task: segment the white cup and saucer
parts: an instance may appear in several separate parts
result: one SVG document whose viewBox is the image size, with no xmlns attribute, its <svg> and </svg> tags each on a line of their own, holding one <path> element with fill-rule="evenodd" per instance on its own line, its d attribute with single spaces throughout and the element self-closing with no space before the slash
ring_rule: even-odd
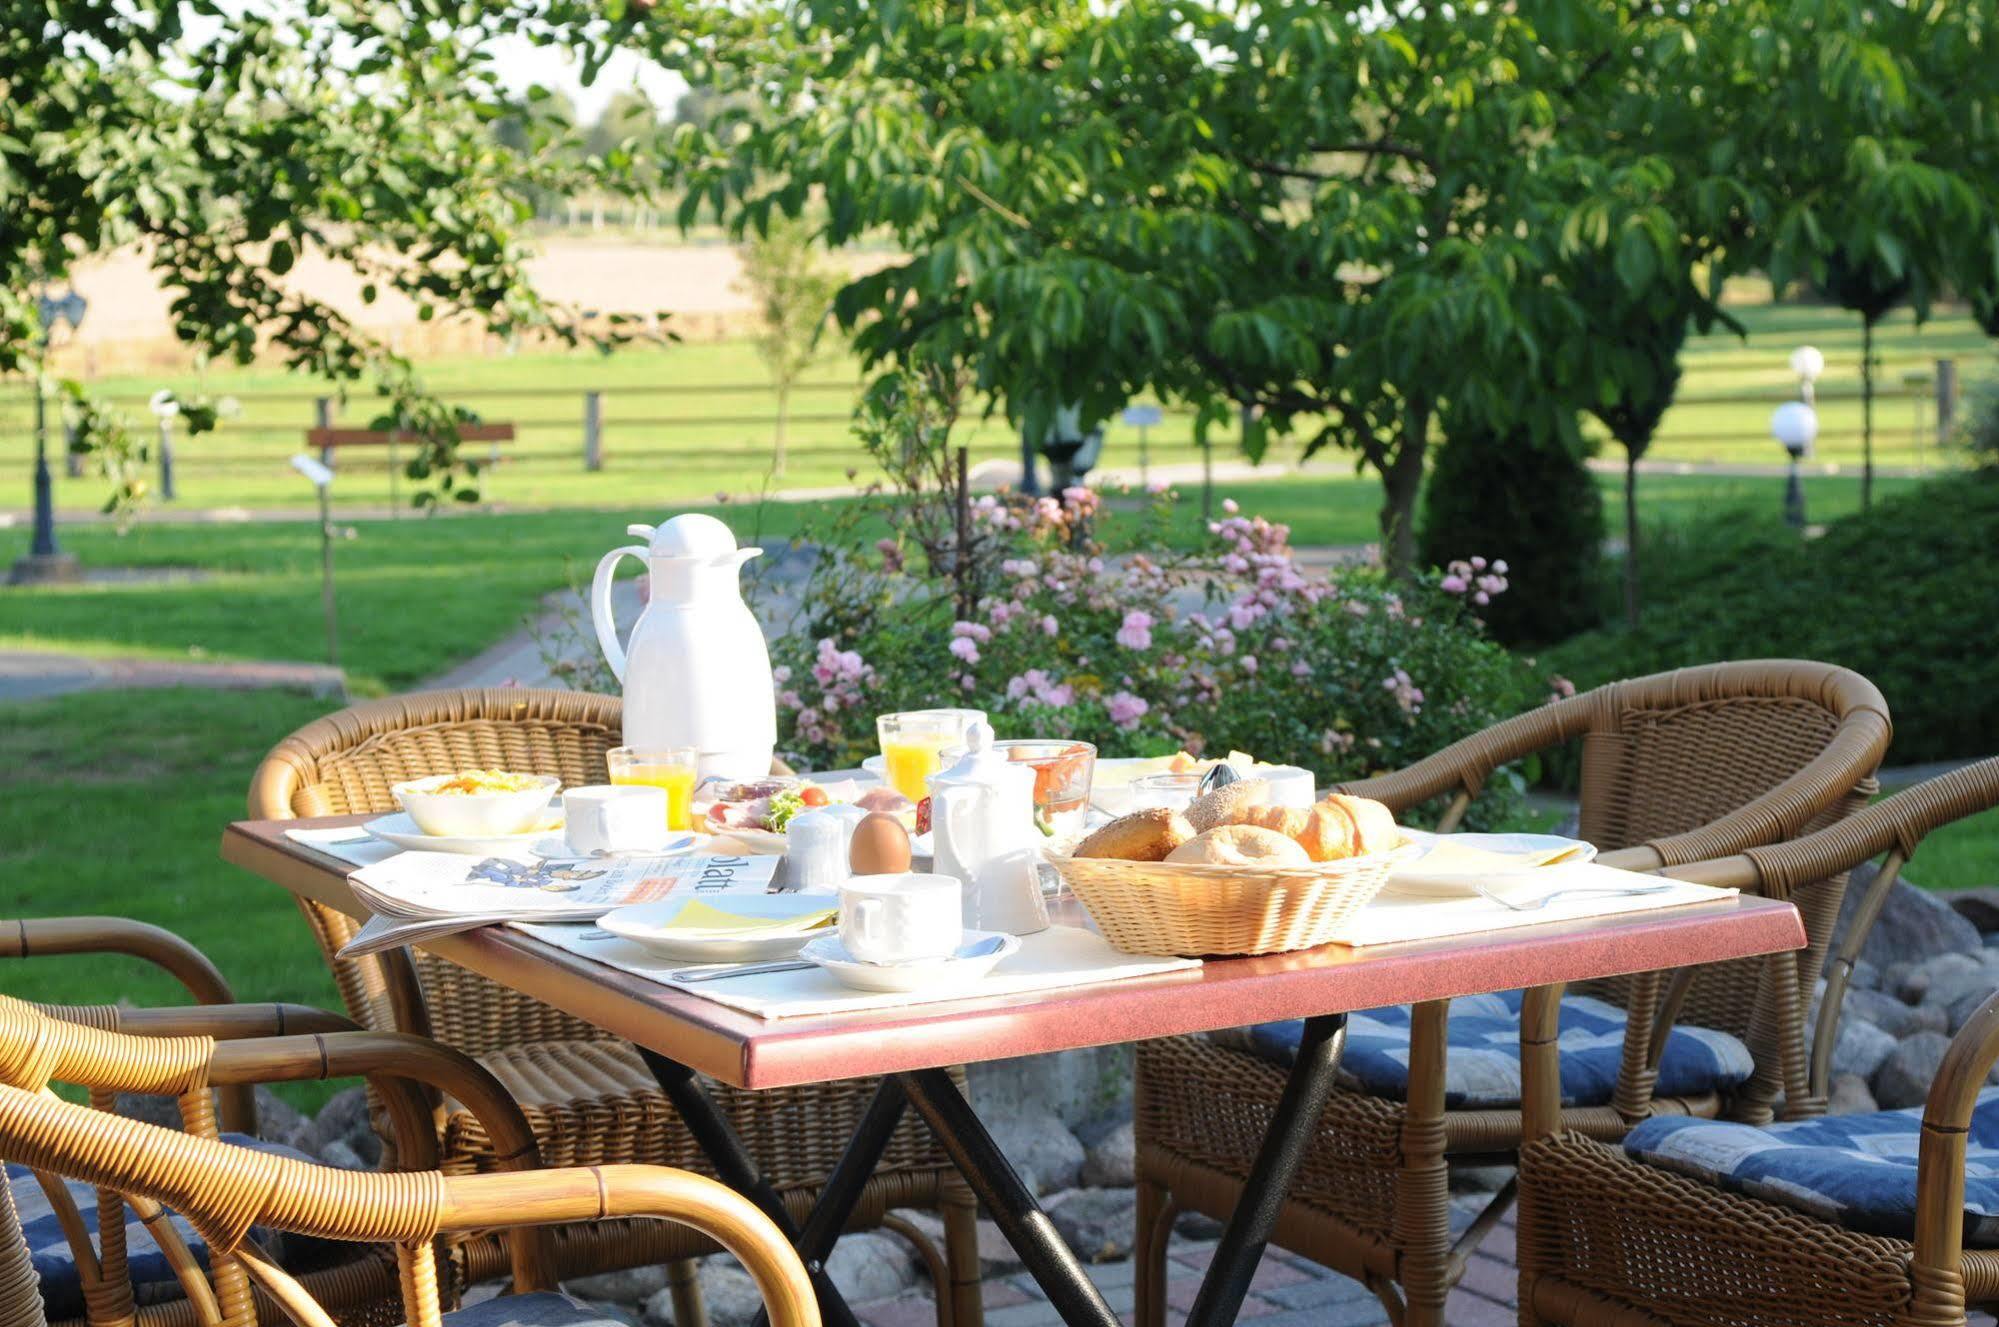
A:
<svg viewBox="0 0 1999 1327">
<path fill-rule="evenodd" d="M 840 886 L 840 920 L 837 934 L 813 938 L 800 951 L 800 956 L 820 966 L 842 984 L 867 991 L 903 993 L 972 985 L 1020 947 L 1014 935 L 964 929 L 962 921 L 962 884 L 954 877 L 934 874 L 898 873 L 852 877 Z"/>
<path fill-rule="evenodd" d="M 562 794 L 564 825 L 562 833 L 542 839 L 533 846 L 535 854 L 546 859 L 583 859 L 677 852 L 693 846 L 694 836 L 667 830 L 668 800 L 665 788 L 648 785 L 591 785 L 566 789 Z"/>
</svg>

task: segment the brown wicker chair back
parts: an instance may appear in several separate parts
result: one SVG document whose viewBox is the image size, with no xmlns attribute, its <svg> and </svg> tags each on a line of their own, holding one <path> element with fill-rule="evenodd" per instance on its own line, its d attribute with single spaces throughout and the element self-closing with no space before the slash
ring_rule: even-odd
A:
<svg viewBox="0 0 1999 1327">
<path fill-rule="evenodd" d="M 576 692 L 503 688 L 425 693 L 367 703 L 327 715 L 286 738 L 266 757 L 252 781 L 249 814 L 268 819 L 395 811 L 391 787 L 406 780 L 471 768 L 499 768 L 559 776 L 567 785 L 606 781 L 605 753 L 619 742 L 621 705 L 618 699 Z M 418 953 L 413 961 L 423 988 L 429 1033 L 471 1055 L 546 1040 L 592 1041 L 605 1035 L 588 1024 L 443 961 Z M 401 977 L 392 964 L 335 958 L 356 927 L 351 918 L 303 899 L 300 904 L 323 950 L 351 1016 L 364 1025 L 386 1031 L 397 1027 L 395 984 Z"/>
</svg>

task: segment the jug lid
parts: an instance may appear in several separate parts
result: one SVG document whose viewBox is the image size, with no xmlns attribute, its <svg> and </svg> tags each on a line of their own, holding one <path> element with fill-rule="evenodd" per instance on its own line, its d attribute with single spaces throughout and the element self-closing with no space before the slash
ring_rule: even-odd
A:
<svg viewBox="0 0 1999 1327">
<path fill-rule="evenodd" d="M 934 790 L 946 785 L 966 784 L 999 787 L 1024 775 L 1030 784 L 1034 773 L 1029 767 L 1012 762 L 1001 752 L 994 748 L 995 734 L 990 724 L 980 719 L 966 728 L 965 753 L 951 766 L 929 777 L 928 784 Z"/>
<path fill-rule="evenodd" d="M 726 523 L 706 513 L 691 512 L 678 515 L 655 527 L 639 525 L 630 526 L 627 532 L 648 539 L 650 556 L 656 558 L 690 558 L 713 562 L 730 556 L 738 551 L 737 540 Z"/>
</svg>

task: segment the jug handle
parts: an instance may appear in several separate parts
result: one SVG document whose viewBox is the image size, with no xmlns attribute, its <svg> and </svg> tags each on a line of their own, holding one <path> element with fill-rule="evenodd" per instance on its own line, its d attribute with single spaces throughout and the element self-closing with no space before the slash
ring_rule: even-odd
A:
<svg viewBox="0 0 1999 1327">
<path fill-rule="evenodd" d="M 622 557 L 630 556 L 646 561 L 650 550 L 645 546 L 633 545 L 612 550 L 601 559 L 594 574 L 591 593 L 592 616 L 600 647 L 613 673 L 620 683 L 624 681 L 626 666 L 626 655 L 618 640 L 616 622 L 611 598 L 616 565 Z"/>
<path fill-rule="evenodd" d="M 953 846 L 953 853 L 961 867 L 971 871 L 975 863 L 982 862 L 988 853 L 983 830 L 975 835 L 963 834 L 958 827 L 963 815 L 977 813 L 977 808 L 983 806 L 989 794 L 982 788 L 958 786 L 942 788 L 933 800 L 933 819 L 942 819 L 945 837 Z M 966 886 L 973 886 L 975 882 L 967 879 Z"/>
</svg>

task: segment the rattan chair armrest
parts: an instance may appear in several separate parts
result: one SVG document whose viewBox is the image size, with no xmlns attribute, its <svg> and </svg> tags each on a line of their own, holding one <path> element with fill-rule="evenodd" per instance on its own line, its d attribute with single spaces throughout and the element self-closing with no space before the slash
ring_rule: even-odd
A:
<svg viewBox="0 0 1999 1327">
<path fill-rule="evenodd" d="M 83 916 L 75 917 L 19 919 L 0 925 L 0 959 L 64 955 L 121 954 L 144 960 L 172 975 L 201 1004 L 227 1004 L 236 1001 L 232 989 L 217 968 L 193 945 L 163 928 L 119 917 Z"/>
<path fill-rule="evenodd" d="M 441 1230 L 477 1230 L 511 1222 L 552 1223 L 655 1216 L 689 1225 L 714 1239 L 741 1262 L 756 1284 L 774 1327 L 818 1327 L 817 1302 L 806 1272 L 791 1244 L 754 1204 L 718 1181 L 686 1171 L 646 1165 L 611 1165 L 507 1175 L 447 1176 L 440 1218 Z"/>
<path fill-rule="evenodd" d="M 1954 1036 L 1928 1093 L 1919 1145 L 1914 1263 L 1926 1275 L 1954 1276 L 1961 1255 L 1967 1137 L 1975 1105 L 1995 1062 L 1999 1062 L 1999 993 L 1989 997 Z"/>
<path fill-rule="evenodd" d="M 98 1022 L 95 1010 L 37 1003 L 33 1006 L 49 1016 L 130 1035 L 151 1036 L 208 1036 L 219 1041 L 361 1030 L 343 1015 L 305 1005 L 282 1003 L 183 1006 L 137 1009 L 109 1007 L 109 1022 Z"/>
<path fill-rule="evenodd" d="M 1458 794 L 1461 803 L 1477 795 L 1493 771 L 1510 762 L 1570 740 L 1586 731 L 1600 701 L 1598 691 L 1558 701 L 1513 717 L 1463 739 L 1403 769 L 1364 780 L 1337 785 L 1335 790 L 1380 801 L 1398 812 L 1443 795 Z"/>
</svg>

